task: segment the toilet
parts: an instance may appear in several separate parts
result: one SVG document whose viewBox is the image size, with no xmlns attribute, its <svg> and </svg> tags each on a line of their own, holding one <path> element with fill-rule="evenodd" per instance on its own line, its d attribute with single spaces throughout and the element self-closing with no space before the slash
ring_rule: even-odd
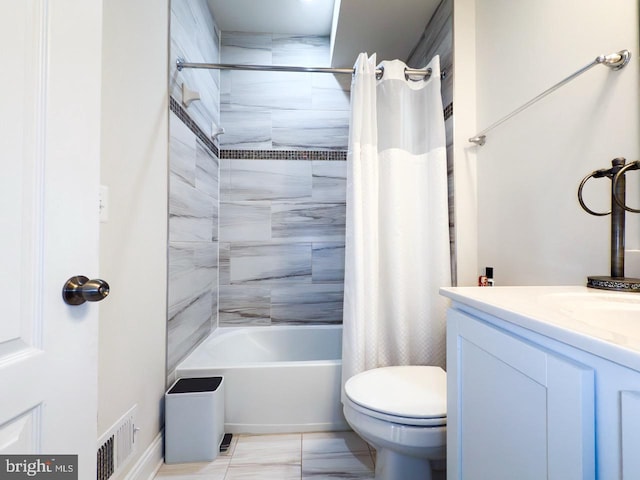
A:
<svg viewBox="0 0 640 480">
<path fill-rule="evenodd" d="M 347 422 L 356 433 L 376 449 L 375 480 L 430 480 L 434 461 L 442 464 L 446 456 L 446 373 L 442 368 L 433 366 L 393 366 L 372 369 L 353 376 L 345 384 L 345 395 L 343 399 L 343 410 Z"/>
</svg>

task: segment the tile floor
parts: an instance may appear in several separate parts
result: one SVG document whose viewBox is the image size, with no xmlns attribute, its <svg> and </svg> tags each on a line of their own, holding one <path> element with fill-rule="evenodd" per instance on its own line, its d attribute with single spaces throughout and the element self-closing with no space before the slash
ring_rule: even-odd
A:
<svg viewBox="0 0 640 480">
<path fill-rule="evenodd" d="M 375 449 L 371 448 L 353 432 L 321 432 L 272 435 L 235 435 L 229 450 L 212 462 L 163 465 L 156 476 L 156 480 L 307 480 L 334 480 L 338 479 L 363 480 L 374 480 Z M 434 480 L 443 480 L 447 477 L 444 471 L 434 472 Z"/>
<path fill-rule="evenodd" d="M 173 480 L 259 480 L 343 479 L 374 480 L 374 454 L 367 444 L 352 432 L 325 432 L 270 435 L 235 435 L 229 450 L 210 463 L 199 463 L 163 465 L 155 478 Z"/>
</svg>

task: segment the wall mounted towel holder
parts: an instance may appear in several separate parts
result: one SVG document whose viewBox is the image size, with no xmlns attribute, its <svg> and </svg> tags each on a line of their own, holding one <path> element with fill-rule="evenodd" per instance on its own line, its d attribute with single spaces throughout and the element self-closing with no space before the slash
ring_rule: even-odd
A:
<svg viewBox="0 0 640 480">
<path fill-rule="evenodd" d="M 486 143 L 486 134 L 495 128 L 523 111 L 545 97 L 595 66 L 601 64 L 615 70 L 619 70 L 628 64 L 632 54 L 627 50 L 623 50 L 607 55 L 600 55 L 591 62 L 565 78 L 529 101 L 523 105 L 478 133 L 474 136 L 468 139 L 468 141 L 477 145 L 481 146 Z"/>
</svg>

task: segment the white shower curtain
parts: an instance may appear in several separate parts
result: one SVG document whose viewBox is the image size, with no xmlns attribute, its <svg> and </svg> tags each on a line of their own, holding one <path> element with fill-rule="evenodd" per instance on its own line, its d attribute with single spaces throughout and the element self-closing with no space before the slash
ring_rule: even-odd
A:
<svg viewBox="0 0 640 480">
<path fill-rule="evenodd" d="M 351 92 L 351 112 L 347 174 L 347 211 L 343 332 L 343 382 L 357 373 L 376 367 L 394 365 L 445 365 L 445 314 L 447 301 L 437 293 L 440 286 L 449 286 L 451 281 L 448 220 L 446 148 L 444 119 L 440 89 L 439 57 L 435 56 L 427 67 L 433 69 L 429 79 L 405 79 L 405 64 L 397 60 L 380 63 L 385 72 L 380 80 L 375 79 L 376 58 L 359 54 Z"/>
</svg>

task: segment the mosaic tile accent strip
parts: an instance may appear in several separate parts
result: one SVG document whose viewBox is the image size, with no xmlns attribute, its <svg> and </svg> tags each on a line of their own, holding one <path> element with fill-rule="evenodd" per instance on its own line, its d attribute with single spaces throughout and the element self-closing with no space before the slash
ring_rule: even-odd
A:
<svg viewBox="0 0 640 480">
<path fill-rule="evenodd" d="M 449 118 L 453 116 L 453 102 L 451 103 L 445 107 L 444 112 L 444 117 L 445 121 L 449 119 Z"/>
<path fill-rule="evenodd" d="M 314 160 L 337 161 L 346 161 L 347 151 L 325 150 L 236 150 L 228 149 L 220 150 L 189 116 L 180 103 L 172 95 L 170 98 L 170 109 L 219 159 L 266 160 Z"/>
<path fill-rule="evenodd" d="M 221 149 L 219 158 L 224 159 L 261 160 L 314 160 L 337 161 L 346 161 L 347 155 L 347 151 L 302 150 L 241 150 Z"/>
<path fill-rule="evenodd" d="M 170 109 L 207 147 L 212 152 L 220 159 L 219 149 L 207 135 L 205 135 L 196 122 L 191 119 L 180 103 L 172 96 L 170 96 Z"/>
<path fill-rule="evenodd" d="M 265 160 L 312 160 L 335 161 L 346 161 L 347 157 L 347 150 L 258 150 L 236 149 L 225 149 L 219 150 L 217 146 L 202 131 L 199 127 L 189 116 L 179 102 L 170 96 L 170 110 L 175 113 L 190 130 L 220 159 Z M 445 120 L 449 119 L 453 114 L 453 103 L 450 103 L 444 110 L 444 116 Z"/>
</svg>

